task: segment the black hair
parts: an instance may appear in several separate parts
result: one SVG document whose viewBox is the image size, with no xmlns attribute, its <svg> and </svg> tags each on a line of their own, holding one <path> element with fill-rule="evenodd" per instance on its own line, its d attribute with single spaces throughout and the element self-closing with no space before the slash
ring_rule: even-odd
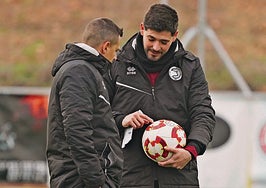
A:
<svg viewBox="0 0 266 188">
<path fill-rule="evenodd" d="M 171 32 L 172 36 L 177 31 L 178 25 L 178 16 L 176 10 L 165 4 L 156 4 L 152 5 L 146 14 L 144 18 L 144 24 L 145 30 L 149 29 L 154 30 L 159 32 L 163 31 L 167 31 Z"/>
</svg>

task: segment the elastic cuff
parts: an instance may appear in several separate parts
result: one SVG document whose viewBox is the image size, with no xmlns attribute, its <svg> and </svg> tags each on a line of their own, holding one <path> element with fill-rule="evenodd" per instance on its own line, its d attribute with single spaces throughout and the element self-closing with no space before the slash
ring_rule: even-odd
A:
<svg viewBox="0 0 266 188">
<path fill-rule="evenodd" d="M 197 151 L 195 146 L 189 145 L 187 145 L 187 147 L 186 145 L 184 149 L 190 152 L 191 153 L 193 158 L 194 158 L 195 160 L 198 155 Z"/>
</svg>

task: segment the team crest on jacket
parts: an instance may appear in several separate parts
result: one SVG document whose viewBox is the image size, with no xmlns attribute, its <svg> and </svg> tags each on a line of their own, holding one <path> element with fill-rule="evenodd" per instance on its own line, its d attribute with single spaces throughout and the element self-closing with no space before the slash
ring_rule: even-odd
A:
<svg viewBox="0 0 266 188">
<path fill-rule="evenodd" d="M 136 68 L 132 66 L 131 67 L 127 67 L 127 70 L 126 75 L 136 75 Z"/>
<path fill-rule="evenodd" d="M 171 79 L 176 81 L 181 79 L 182 77 L 182 72 L 180 68 L 175 66 L 174 66 L 170 68 L 169 71 L 169 75 Z"/>
</svg>

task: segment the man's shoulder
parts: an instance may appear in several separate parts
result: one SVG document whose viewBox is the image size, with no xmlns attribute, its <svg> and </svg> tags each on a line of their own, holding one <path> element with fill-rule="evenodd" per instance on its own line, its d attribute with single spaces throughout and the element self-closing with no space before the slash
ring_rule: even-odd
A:
<svg viewBox="0 0 266 188">
<path fill-rule="evenodd" d="M 79 77 L 83 77 L 80 75 L 83 75 L 88 78 L 92 76 L 96 78 L 100 77 L 99 76 L 99 72 L 96 67 L 92 64 L 87 62 L 86 60 L 80 59 L 73 59 L 63 64 L 59 71 L 60 73 L 61 71 L 61 75 L 64 76 L 77 77 L 75 76 L 79 75 Z"/>
<path fill-rule="evenodd" d="M 93 69 L 93 65 L 92 65 L 85 60 L 83 59 L 72 59 L 68 61 L 63 64 L 61 68 L 62 68 L 66 71 L 71 71 L 69 72 L 73 71 L 73 69 L 77 70 L 78 69 L 84 69 L 84 67 L 89 67 L 87 68 Z"/>
<path fill-rule="evenodd" d="M 192 53 L 193 52 L 187 51 L 186 52 L 184 56 L 184 58 L 188 60 L 188 61 L 192 61 L 191 62 L 196 60 L 197 59 L 199 58 Z"/>
</svg>

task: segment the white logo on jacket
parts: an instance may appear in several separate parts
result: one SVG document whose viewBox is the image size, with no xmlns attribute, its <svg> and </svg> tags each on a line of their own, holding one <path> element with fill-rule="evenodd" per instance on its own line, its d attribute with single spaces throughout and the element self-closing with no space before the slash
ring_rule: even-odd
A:
<svg viewBox="0 0 266 188">
<path fill-rule="evenodd" d="M 176 81 L 181 79 L 182 77 L 182 72 L 180 68 L 175 66 L 174 66 L 170 68 L 169 71 L 169 75 L 171 79 Z"/>
<path fill-rule="evenodd" d="M 127 67 L 127 70 L 126 75 L 135 75 L 136 74 L 136 70 L 135 67 Z"/>
</svg>

